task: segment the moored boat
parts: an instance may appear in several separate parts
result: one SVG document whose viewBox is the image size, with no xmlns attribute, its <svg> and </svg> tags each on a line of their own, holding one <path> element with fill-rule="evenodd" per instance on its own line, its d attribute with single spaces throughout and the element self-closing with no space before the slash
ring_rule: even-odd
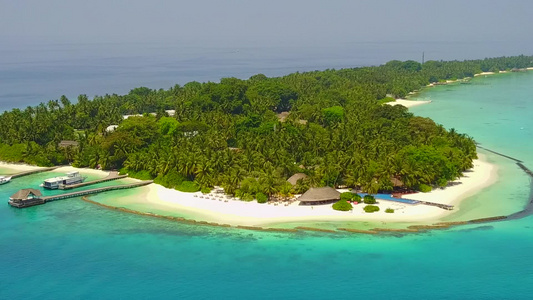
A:
<svg viewBox="0 0 533 300">
<path fill-rule="evenodd" d="M 12 178 L 13 177 L 4 176 L 0 176 L 0 184 L 4 184 L 9 182 Z"/>
<path fill-rule="evenodd" d="M 66 174 L 66 176 L 50 178 L 46 179 L 41 186 L 48 189 L 57 189 L 62 187 L 63 186 L 75 184 L 80 183 L 84 181 L 86 177 L 82 177 L 79 172 L 75 171 Z"/>
</svg>

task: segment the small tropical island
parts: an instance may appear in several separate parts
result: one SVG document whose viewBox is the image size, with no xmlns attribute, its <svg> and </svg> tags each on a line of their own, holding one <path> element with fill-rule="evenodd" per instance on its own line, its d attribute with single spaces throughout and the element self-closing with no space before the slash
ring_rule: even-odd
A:
<svg viewBox="0 0 533 300">
<path fill-rule="evenodd" d="M 154 90 L 144 87 L 134 88 L 128 95 L 95 96 L 92 100 L 81 94 L 74 104 L 66 96 L 32 107 L 7 111 L 0 116 L 0 159 L 4 168 L 17 168 L 7 163 L 47 166 L 70 165 L 77 168 L 120 171 L 134 179 L 155 181 L 134 199 L 117 199 L 116 206 L 127 206 L 126 201 L 175 212 L 193 212 L 210 220 L 242 225 L 255 225 L 302 220 L 355 220 L 382 220 L 399 221 L 437 219 L 465 195 L 495 182 L 495 167 L 477 156 L 475 139 L 453 129 L 448 130 L 430 119 L 412 115 L 406 106 L 423 104 L 428 101 L 400 100 L 425 87 L 459 81 L 465 82 L 477 75 L 526 70 L 533 65 L 533 56 L 517 56 L 464 61 L 428 61 L 423 64 L 413 61 L 391 61 L 381 66 L 299 73 L 273 78 L 258 74 L 247 79 L 223 78 L 218 82 L 192 82 L 165 90 Z M 432 204 L 406 208 L 414 202 Z M 450 186 L 458 180 L 464 184 Z"/>
</svg>

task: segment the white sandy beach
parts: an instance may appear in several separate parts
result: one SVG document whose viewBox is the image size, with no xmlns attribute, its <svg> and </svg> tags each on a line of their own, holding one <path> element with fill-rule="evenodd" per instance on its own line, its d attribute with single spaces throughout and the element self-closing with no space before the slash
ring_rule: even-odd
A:
<svg viewBox="0 0 533 300">
<path fill-rule="evenodd" d="M 7 173 L 5 174 L 13 174 L 21 172 L 34 170 L 42 168 L 40 167 L 24 164 L 18 164 L 8 163 L 0 161 L 0 169 L 1 169 Z"/>
<path fill-rule="evenodd" d="M 296 202 L 288 206 L 283 205 L 263 204 L 233 200 L 224 203 L 225 198 L 205 197 L 200 193 L 185 193 L 163 187 L 156 184 L 152 184 L 145 188 L 148 192 L 137 197 L 126 197 L 107 204 L 126 207 L 131 207 L 146 212 L 158 211 L 158 214 L 166 214 L 176 216 L 184 216 L 200 221 L 216 222 L 223 224 L 251 226 L 262 226 L 272 224 L 291 222 L 340 221 L 376 221 L 399 222 L 436 221 L 454 212 L 431 206 L 406 204 L 390 201 L 378 200 L 379 212 L 367 213 L 363 211 L 364 204 L 355 205 L 353 210 L 349 212 L 334 211 L 330 205 L 300 206 Z M 465 173 L 465 176 L 457 180 L 451 185 L 444 189 L 438 189 L 429 193 L 421 193 L 408 195 L 404 198 L 456 205 L 462 200 L 497 181 L 496 167 L 482 159 L 475 160 L 473 169 Z M 386 208 L 393 208 L 395 213 L 385 213 Z"/>
<path fill-rule="evenodd" d="M 497 74 L 494 72 L 481 72 L 483 73 L 479 73 L 474 75 L 475 77 L 479 76 L 492 75 Z"/>
<path fill-rule="evenodd" d="M 383 200 L 378 200 L 379 212 L 371 213 L 365 213 L 363 209 L 364 204 L 354 205 L 354 209 L 349 212 L 334 211 L 330 205 L 299 206 L 297 201 L 289 205 L 260 204 L 256 202 L 247 202 L 236 200 L 229 200 L 224 203 L 225 197 L 216 198 L 212 196 L 205 196 L 199 192 L 195 193 L 185 193 L 154 184 L 142 188 L 145 193 L 140 193 L 134 197 L 118 197 L 110 203 L 103 202 L 108 205 L 130 207 L 143 212 L 149 212 L 156 210 L 161 214 L 166 214 L 176 216 L 184 216 L 200 221 L 216 222 L 222 224 L 254 226 L 291 222 L 340 221 L 369 221 L 402 222 L 435 221 L 454 212 L 431 206 L 421 205 L 413 205 Z M 428 193 L 409 194 L 403 198 L 418 200 L 455 205 L 456 212 L 460 201 L 497 181 L 497 171 L 495 165 L 487 163 L 481 155 L 479 159 L 475 160 L 473 169 L 465 172 L 465 176 L 455 181 L 445 189 L 438 189 Z M 66 166 L 53 171 L 60 172 L 78 171 L 83 174 L 90 174 L 103 178 L 109 174 L 105 171 L 90 169 L 82 169 Z M 0 163 L 1 168 L 13 170 L 13 173 L 39 168 L 30 165 Z M 387 208 L 395 209 L 395 213 L 384 213 Z"/>
<path fill-rule="evenodd" d="M 87 168 L 77 168 L 70 166 L 65 166 L 55 169 L 53 172 L 65 173 L 73 171 L 78 171 L 82 174 L 89 175 L 93 175 L 99 177 L 106 177 L 110 172 L 105 171 Z M 18 164 L 8 163 L 0 161 L 0 169 L 6 170 L 8 174 L 12 174 L 39 169 L 43 169 L 40 167 L 24 164 Z"/>
<path fill-rule="evenodd" d="M 419 100 L 419 101 L 403 99 L 396 99 L 395 101 L 391 102 L 387 102 L 386 104 L 393 106 L 398 105 L 402 105 L 408 108 L 412 107 L 426 104 L 431 103 L 431 100 Z"/>
</svg>

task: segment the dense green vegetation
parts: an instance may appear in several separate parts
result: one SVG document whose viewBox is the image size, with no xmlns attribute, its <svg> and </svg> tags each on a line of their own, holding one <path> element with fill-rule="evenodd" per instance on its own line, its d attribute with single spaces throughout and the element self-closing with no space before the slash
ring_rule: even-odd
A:
<svg viewBox="0 0 533 300">
<path fill-rule="evenodd" d="M 394 213 L 394 209 L 388 208 L 385 210 L 385 213 Z"/>
<path fill-rule="evenodd" d="M 420 184 L 418 188 L 419 191 L 426 193 L 431 191 L 432 190 L 431 186 L 424 184 Z"/>
<path fill-rule="evenodd" d="M 372 205 L 367 205 L 363 208 L 366 213 L 371 213 L 376 212 L 380 210 L 378 206 Z"/>
<path fill-rule="evenodd" d="M 363 198 L 363 202 L 366 204 L 375 204 L 376 202 L 376 200 L 374 196 L 370 195 L 365 195 Z"/>
<path fill-rule="evenodd" d="M 285 197 L 313 186 L 348 186 L 372 193 L 394 189 L 392 178 L 400 179 L 407 188 L 417 188 L 423 185 L 443 185 L 461 175 L 462 171 L 471 167 L 477 152 L 472 138 L 453 130 L 447 131 L 429 119 L 414 116 L 401 106 L 380 105 L 390 96 L 401 97 L 434 81 L 468 77 L 480 72 L 532 66 L 532 56 L 519 56 L 469 61 L 429 61 L 425 63 L 392 61 L 383 66 L 297 73 L 277 78 L 268 78 L 260 73 L 247 80 L 224 78 L 218 83 L 204 83 L 192 82 L 165 90 L 153 90 L 142 87 L 131 90 L 129 94 L 97 96 L 92 100 L 81 94 L 74 105 L 65 97 L 22 110 L 5 111 L 0 117 L 0 160 L 31 163 L 44 166 L 71 163 L 75 166 L 110 169 L 122 169 L 132 175 L 151 178 L 162 185 L 188 191 L 219 185 L 232 194 L 239 194 L 242 199 L 254 198 L 257 193 L 267 195 L 280 194 Z M 309 175 L 294 188 L 284 181 L 297 171 Z M 76 140 L 80 146 L 58 147 L 60 140 Z M 114 123 L 120 126 L 110 133 L 105 129 Z M 146 114 L 142 117 L 122 118 L 126 114 Z M 276 115 L 283 112 L 286 117 L 283 122 Z M 172 118 L 164 110 L 176 110 Z"/>
<path fill-rule="evenodd" d="M 343 200 L 341 199 L 332 205 L 332 207 L 334 210 L 343 211 L 348 211 L 352 210 L 353 207 L 351 203 L 349 203 L 345 200 Z"/>
</svg>

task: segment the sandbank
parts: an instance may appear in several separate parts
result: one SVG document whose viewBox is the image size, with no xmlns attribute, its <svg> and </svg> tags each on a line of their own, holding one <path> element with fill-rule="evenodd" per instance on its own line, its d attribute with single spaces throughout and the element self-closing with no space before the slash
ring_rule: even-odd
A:
<svg viewBox="0 0 533 300">
<path fill-rule="evenodd" d="M 458 210 L 457 205 L 464 199 L 475 194 L 482 189 L 494 184 L 498 178 L 496 165 L 487 162 L 484 156 L 480 154 L 477 155 L 481 158 L 474 160 L 474 167 L 470 170 L 468 170 L 463 173 L 463 177 L 449 183 L 448 187 L 442 189 L 438 188 L 428 193 L 420 193 L 407 195 L 403 198 L 408 198 L 414 200 L 426 201 L 445 204 L 456 205 L 455 210 Z"/>
<path fill-rule="evenodd" d="M 481 72 L 483 73 L 479 73 L 474 75 L 475 77 L 480 76 L 489 75 L 493 75 L 497 73 L 493 72 Z"/>
<path fill-rule="evenodd" d="M 392 106 L 398 105 L 402 105 L 408 108 L 412 107 L 426 104 L 431 103 L 431 100 L 415 100 L 399 99 L 394 100 L 396 101 L 390 102 L 385 103 Z"/>
<path fill-rule="evenodd" d="M 0 168 L 2 171 L 2 173 L 11 174 L 19 173 L 20 172 L 29 171 L 34 170 L 42 168 L 40 167 L 34 166 L 26 164 L 21 164 L 9 163 L 1 161 L 0 162 Z"/>
<path fill-rule="evenodd" d="M 199 221 L 214 222 L 224 224 L 250 226 L 260 226 L 284 223 L 321 222 L 371 221 L 382 222 L 434 222 L 454 212 L 436 207 L 418 204 L 412 205 L 378 199 L 379 212 L 371 213 L 365 213 L 363 209 L 364 204 L 354 205 L 354 209 L 349 212 L 334 211 L 330 205 L 299 206 L 297 201 L 289 205 L 260 204 L 256 202 L 247 202 L 236 200 L 226 200 L 226 196 L 215 197 L 211 195 L 207 196 L 198 193 L 186 193 L 166 188 L 155 183 L 143 188 L 144 192 L 135 196 L 119 197 L 109 200 L 104 200 L 103 204 L 128 208 L 144 212 L 156 212 L 160 215 L 179 216 L 190 218 Z M 456 204 L 496 181 L 497 175 L 495 166 L 485 161 L 482 157 L 474 161 L 474 168 L 468 171 L 460 178 L 444 189 L 438 189 L 428 193 L 409 194 L 404 198 L 456 205 L 455 212 L 459 209 Z M 395 209 L 395 213 L 384 213 L 387 208 Z"/>
<path fill-rule="evenodd" d="M 34 166 L 26 164 L 18 164 L 2 162 L 0 160 L 0 169 L 7 174 L 15 174 L 21 172 L 29 171 L 33 170 L 42 169 L 43 167 Z M 64 166 L 53 170 L 53 172 L 64 173 L 74 171 L 78 171 L 83 174 L 92 175 L 96 177 L 104 177 L 110 174 L 106 171 L 105 171 L 88 168 L 77 168 L 70 166 Z"/>
</svg>

